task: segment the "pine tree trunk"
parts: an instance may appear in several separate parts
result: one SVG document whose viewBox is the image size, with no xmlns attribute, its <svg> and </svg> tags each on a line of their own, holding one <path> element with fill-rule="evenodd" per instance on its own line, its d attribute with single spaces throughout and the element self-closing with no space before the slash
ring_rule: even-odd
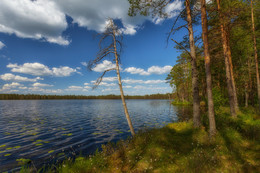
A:
<svg viewBox="0 0 260 173">
<path fill-rule="evenodd" d="M 224 25 L 222 22 L 224 22 L 223 16 L 220 10 L 220 0 L 217 0 L 217 6 L 219 15 L 219 19 L 221 32 L 222 42 L 224 57 L 225 62 L 226 76 L 227 85 L 229 97 L 230 111 L 232 116 L 235 117 L 236 117 L 236 111 L 235 104 L 234 91 L 232 86 L 231 71 L 228 54 L 227 36 L 225 32 Z"/>
<path fill-rule="evenodd" d="M 248 84 L 246 84 L 245 87 L 245 107 L 248 107 L 248 101 L 249 97 L 248 90 Z"/>
<path fill-rule="evenodd" d="M 226 34 L 227 42 L 228 57 L 230 68 L 231 81 L 233 92 L 234 98 L 234 102 L 236 111 L 239 111 L 238 101 L 237 96 L 236 87 L 234 78 L 233 67 L 231 52 L 230 47 L 228 34 Z"/>
<path fill-rule="evenodd" d="M 124 94 L 121 81 L 119 66 L 117 51 L 115 36 L 115 31 L 113 31 L 114 37 L 113 35 L 114 41 L 114 51 L 116 63 L 116 69 L 118 80 L 118 82 L 120 90 L 121 98 L 124 109 L 125 114 L 130 130 L 133 137 L 135 134 L 135 132 L 130 118 L 127 107 L 125 100 Z"/>
<path fill-rule="evenodd" d="M 252 83 L 251 66 L 251 62 L 249 58 L 249 56 L 247 61 L 248 69 L 248 76 L 249 74 L 248 81 L 248 92 L 249 96 L 248 96 L 250 100 L 250 98 L 253 84 Z"/>
<path fill-rule="evenodd" d="M 208 32 L 207 19 L 206 8 L 206 4 L 205 0 L 200 0 L 201 4 L 201 12 L 202 30 L 202 35 L 204 46 L 205 65 L 206 75 L 207 90 L 208 102 L 208 111 L 209 123 L 210 135 L 211 137 L 215 136 L 216 132 L 215 115 L 214 111 L 214 107 L 212 91 L 211 68 L 210 70 L 210 59 L 208 43 Z"/>
<path fill-rule="evenodd" d="M 256 70 L 257 86 L 258 98 L 259 110 L 260 112 L 260 82 L 258 68 L 258 57 L 257 53 L 256 40 L 254 19 L 253 5 L 253 1 L 251 0 L 251 12 L 252 28 L 253 33 L 254 49 L 255 64 Z"/>
<path fill-rule="evenodd" d="M 189 41 L 191 54 L 192 64 L 192 83 L 193 101 L 193 122 L 195 127 L 199 127 L 201 125 L 200 114 L 200 104 L 199 93 L 198 78 L 198 74 L 196 58 L 196 51 L 195 47 L 193 30 L 191 14 L 190 7 L 190 0 L 186 0 L 187 21 L 188 25 L 189 33 Z"/>
</svg>

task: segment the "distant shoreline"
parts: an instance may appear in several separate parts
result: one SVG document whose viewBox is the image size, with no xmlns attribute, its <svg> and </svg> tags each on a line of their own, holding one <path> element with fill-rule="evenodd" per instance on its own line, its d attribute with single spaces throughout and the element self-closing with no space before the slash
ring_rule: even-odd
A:
<svg viewBox="0 0 260 173">
<path fill-rule="evenodd" d="M 110 95 L 92 96 L 74 95 L 43 95 L 29 94 L 23 95 L 25 94 L 0 94 L 0 100 L 77 100 L 102 99 L 121 99 L 121 96 L 119 95 Z M 138 96 L 140 95 L 135 96 L 131 96 L 127 95 L 124 97 L 127 99 L 163 99 L 167 100 L 172 99 L 170 94 L 166 93 L 168 94 L 157 94 Z"/>
</svg>

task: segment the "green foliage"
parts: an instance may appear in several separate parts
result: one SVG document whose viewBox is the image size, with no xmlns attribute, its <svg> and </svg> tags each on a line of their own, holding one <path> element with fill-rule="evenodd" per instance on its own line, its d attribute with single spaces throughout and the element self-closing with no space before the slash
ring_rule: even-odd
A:
<svg viewBox="0 0 260 173">
<path fill-rule="evenodd" d="M 175 100 L 171 103 L 174 105 L 192 105 L 192 103 L 187 101 L 183 101 Z"/>
<path fill-rule="evenodd" d="M 216 110 L 220 108 L 220 106 L 224 106 L 228 104 L 228 98 L 221 92 L 219 88 L 215 87 L 214 89 L 213 87 L 212 93 L 213 91 L 213 95 L 214 107 Z"/>
<path fill-rule="evenodd" d="M 176 98 L 174 98 L 176 101 L 187 102 L 191 101 L 191 67 L 189 55 L 187 53 L 183 53 L 178 57 L 177 63 L 178 64 L 174 65 L 171 71 L 168 75 L 166 79 L 169 84 L 170 84 L 173 89 L 174 87 L 174 91 L 176 94 Z"/>
</svg>

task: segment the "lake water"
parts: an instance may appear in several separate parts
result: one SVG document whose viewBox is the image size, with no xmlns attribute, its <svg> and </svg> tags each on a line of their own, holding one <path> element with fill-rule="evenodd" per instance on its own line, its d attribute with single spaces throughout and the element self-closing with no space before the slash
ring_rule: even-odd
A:
<svg viewBox="0 0 260 173">
<path fill-rule="evenodd" d="M 38 168 L 51 163 L 55 163 L 67 158 L 80 154 L 84 155 L 93 154 L 101 145 L 110 141 L 114 142 L 131 136 L 124 113 L 121 100 L 24 100 L 20 101 L 0 101 L 0 172 L 7 171 L 19 171 L 20 167 L 19 159 L 30 159 L 32 165 Z M 192 114 L 191 107 L 181 107 L 171 106 L 169 100 L 127 100 L 127 104 L 134 128 L 137 131 L 141 129 L 157 127 L 161 127 L 168 123 L 176 121 L 181 121 L 189 118 Z"/>
</svg>

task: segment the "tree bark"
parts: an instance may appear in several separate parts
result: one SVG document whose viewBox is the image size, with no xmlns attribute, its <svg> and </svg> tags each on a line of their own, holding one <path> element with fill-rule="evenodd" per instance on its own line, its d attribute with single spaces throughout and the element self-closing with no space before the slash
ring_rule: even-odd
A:
<svg viewBox="0 0 260 173">
<path fill-rule="evenodd" d="M 250 58 L 249 56 L 247 62 L 248 68 L 248 73 L 249 77 L 247 83 L 248 81 L 248 86 L 247 84 L 248 88 L 248 92 L 249 96 L 248 95 L 249 99 L 251 94 L 253 84 L 252 83 L 251 68 L 251 60 L 249 58 Z"/>
<path fill-rule="evenodd" d="M 191 14 L 190 5 L 190 0 L 186 0 L 187 21 L 188 25 L 189 35 L 190 52 L 192 61 L 192 83 L 193 101 L 193 122 L 195 127 L 199 127 L 201 125 L 200 114 L 200 104 L 199 93 L 198 74 L 196 58 L 196 51 L 195 47 L 193 30 Z"/>
<path fill-rule="evenodd" d="M 231 116 L 235 117 L 237 116 L 236 113 L 235 103 L 234 92 L 232 84 L 231 73 L 231 66 L 229 60 L 228 50 L 227 39 L 227 35 L 225 32 L 223 21 L 224 23 L 224 21 L 222 13 L 220 9 L 220 0 L 217 0 L 217 7 L 219 16 L 219 20 L 221 32 L 222 42 L 224 57 L 225 63 L 226 77 L 228 92 L 229 96 L 229 100 Z"/>
<path fill-rule="evenodd" d="M 251 14 L 252 26 L 254 46 L 254 50 L 255 64 L 256 70 L 257 86 L 258 98 L 259 110 L 260 112 L 260 82 L 258 68 L 258 57 L 257 52 L 256 41 L 255 28 L 254 19 L 253 4 L 253 0 L 251 0 Z"/>
<path fill-rule="evenodd" d="M 125 115 L 131 132 L 132 136 L 136 135 L 135 134 L 135 132 L 129 115 L 127 107 L 125 100 L 124 94 L 122 86 L 120 73 L 119 66 L 117 51 L 116 42 L 115 36 L 116 34 L 114 29 L 113 31 L 114 51 L 116 52 L 114 52 L 116 63 L 116 69 L 118 80 L 118 82 L 120 90 L 121 98 L 124 109 Z"/>
<path fill-rule="evenodd" d="M 200 0 L 201 4 L 201 12 L 202 30 L 202 35 L 204 46 L 205 67 L 206 73 L 207 92 L 208 100 L 208 113 L 209 121 L 210 137 L 211 137 L 215 136 L 216 132 L 215 115 L 214 111 L 214 107 L 212 91 L 211 68 L 210 70 L 210 59 L 208 43 L 208 32 L 207 19 L 206 8 L 206 4 L 205 0 Z"/>
<path fill-rule="evenodd" d="M 234 102 L 236 111 L 240 110 L 239 109 L 237 95 L 235 81 L 234 79 L 233 66 L 231 52 L 230 48 L 229 39 L 227 32 L 226 33 L 227 42 L 228 58 L 230 67 L 230 71 L 231 81 L 233 92 L 234 98 Z"/>
<path fill-rule="evenodd" d="M 248 88 L 248 84 L 246 82 L 245 89 L 245 107 L 248 107 L 248 101 L 249 97 Z"/>
</svg>

